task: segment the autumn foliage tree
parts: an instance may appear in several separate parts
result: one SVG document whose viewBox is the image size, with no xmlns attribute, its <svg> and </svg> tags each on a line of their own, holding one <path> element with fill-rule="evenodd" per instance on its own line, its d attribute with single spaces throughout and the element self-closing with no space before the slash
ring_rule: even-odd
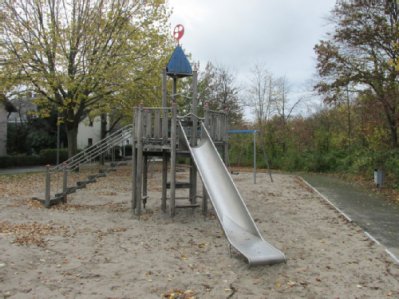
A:
<svg viewBox="0 0 399 299">
<path fill-rule="evenodd" d="M 221 66 L 216 66 L 209 62 L 208 62 L 204 70 L 199 73 L 198 88 L 198 94 L 200 103 L 204 104 L 206 101 L 209 105 L 209 108 L 213 110 L 227 111 L 230 125 L 233 126 L 239 126 L 242 122 L 243 115 L 239 90 L 236 79 L 233 73 L 225 67 Z"/>
<path fill-rule="evenodd" d="M 50 111 L 56 109 L 64 124 L 67 132 L 69 156 L 77 151 L 77 136 L 79 123 L 90 113 L 94 111 L 102 112 L 111 107 L 131 108 L 133 104 L 128 100 L 133 98 L 138 100 L 139 94 L 143 100 L 146 89 L 155 73 L 157 80 L 159 71 L 156 67 L 165 59 L 164 48 L 170 46 L 168 23 L 169 13 L 163 1 L 155 0 L 146 1 L 118 0 L 4 0 L 0 2 L 0 57 L 2 78 L 8 89 L 33 91 L 42 116 L 48 115 Z M 144 91 L 138 92 L 141 87 Z"/>
<path fill-rule="evenodd" d="M 349 87 L 361 92 L 369 91 L 369 96 L 374 98 L 376 110 L 381 107 L 385 116 L 386 126 L 390 136 L 390 143 L 392 148 L 398 148 L 399 93 L 398 78 L 399 41 L 398 12 L 396 0 L 376 1 L 350 0 L 338 1 L 332 13 L 331 19 L 336 29 L 330 34 L 327 39 L 319 42 L 314 48 L 317 55 L 317 69 L 321 79 L 315 87 L 317 91 L 324 95 L 327 102 L 339 102 L 342 98 L 342 91 Z"/>
</svg>

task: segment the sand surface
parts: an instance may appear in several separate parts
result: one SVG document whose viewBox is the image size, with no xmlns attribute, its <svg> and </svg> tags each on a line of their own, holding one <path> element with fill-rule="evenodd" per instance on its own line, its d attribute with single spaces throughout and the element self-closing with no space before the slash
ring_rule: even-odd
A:
<svg viewBox="0 0 399 299">
<path fill-rule="evenodd" d="M 132 216 L 130 209 L 131 190 L 130 169 L 125 167 L 68 197 L 68 204 L 46 209 L 30 199 L 33 195 L 43 197 L 44 185 L 43 174 L 0 176 L 0 298 L 11 298 L 399 298 L 399 268 L 381 247 L 370 241 L 356 225 L 348 222 L 303 183 L 298 177 L 280 174 L 273 174 L 273 184 L 265 174 L 258 175 L 257 184 L 252 184 L 252 173 L 241 173 L 233 177 L 263 237 L 286 254 L 288 263 L 269 266 L 249 267 L 245 259 L 233 250 L 230 256 L 228 243 L 211 207 L 207 218 L 202 217 L 201 208 L 194 210 L 179 210 L 173 219 L 160 211 L 161 178 L 158 170 L 154 165 L 149 178 L 149 202 L 140 220 Z M 186 176 L 188 172 L 179 172 L 179 180 Z"/>
</svg>

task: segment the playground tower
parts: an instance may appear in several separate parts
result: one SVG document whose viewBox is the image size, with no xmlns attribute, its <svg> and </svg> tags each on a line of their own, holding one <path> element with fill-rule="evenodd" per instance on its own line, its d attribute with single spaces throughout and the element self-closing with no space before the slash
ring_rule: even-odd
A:
<svg viewBox="0 0 399 299">
<path fill-rule="evenodd" d="M 202 197 L 202 213 L 207 214 L 207 194 L 204 188 L 200 194 L 197 185 L 197 178 L 198 172 L 185 139 L 187 135 L 189 146 L 193 147 L 197 146 L 199 136 L 202 132 L 200 123 L 203 122 L 211 137 L 213 142 L 224 158 L 227 154 L 227 117 L 225 112 L 211 111 L 205 103 L 204 116 L 198 116 L 197 77 L 197 70 L 193 71 L 189 62 L 180 45 L 177 45 L 165 69 L 162 73 L 162 107 L 134 107 L 133 130 L 133 147 L 132 184 L 132 207 L 134 214 L 139 216 L 148 199 L 148 162 L 150 158 L 157 157 L 162 159 L 162 184 L 161 207 L 162 211 L 167 212 L 173 217 L 178 208 L 199 208 L 198 199 Z M 181 115 L 178 110 L 176 102 L 178 79 L 192 76 L 191 95 L 191 108 L 189 114 Z M 190 159 L 190 173 L 188 182 L 176 181 L 176 162 L 178 157 L 185 157 Z M 176 189 L 185 189 L 189 190 L 187 198 L 176 197 Z M 173 81 L 171 94 L 167 89 L 167 82 L 169 76 Z"/>
</svg>

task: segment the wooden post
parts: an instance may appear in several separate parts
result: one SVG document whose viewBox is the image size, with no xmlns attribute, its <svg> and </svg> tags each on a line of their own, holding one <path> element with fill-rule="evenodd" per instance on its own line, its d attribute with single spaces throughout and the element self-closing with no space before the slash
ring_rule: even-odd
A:
<svg viewBox="0 0 399 299">
<path fill-rule="evenodd" d="M 192 130 L 190 144 L 193 147 L 197 145 L 197 131 L 198 127 L 197 110 L 198 101 L 197 100 L 197 71 L 193 71 L 192 86 L 192 105 L 191 109 L 193 116 L 191 117 L 192 123 Z M 189 195 L 191 204 L 196 204 L 197 186 L 197 170 L 193 158 L 191 158 L 190 166 L 190 191 Z"/>
<path fill-rule="evenodd" d="M 197 114 L 197 107 L 198 103 L 197 96 L 197 71 L 193 71 L 192 84 L 192 103 L 191 110 L 192 114 L 195 114 L 191 118 L 193 125 L 193 130 L 191 136 L 190 145 L 192 146 L 196 146 L 197 144 L 197 134 L 198 120 L 196 116 Z"/>
<path fill-rule="evenodd" d="M 144 209 L 145 209 L 147 201 L 147 196 L 148 178 L 148 156 L 145 155 L 143 161 L 144 162 L 143 167 L 143 205 Z"/>
<path fill-rule="evenodd" d="M 203 195 L 202 210 L 202 214 L 205 216 L 207 216 L 208 210 L 208 195 L 205 187 L 203 187 Z"/>
<path fill-rule="evenodd" d="M 62 201 L 63 203 L 67 203 L 67 185 L 68 169 L 68 165 L 65 163 L 63 163 L 63 197 Z"/>
<path fill-rule="evenodd" d="M 208 194 L 206 190 L 205 186 L 203 186 L 203 199 L 202 208 L 202 212 L 204 216 L 207 216 L 208 210 Z M 205 117 L 203 126 L 207 129 L 208 129 L 209 123 L 209 106 L 208 102 L 205 102 L 204 109 Z"/>
<path fill-rule="evenodd" d="M 45 194 L 45 201 L 44 203 L 45 207 L 49 208 L 50 206 L 50 189 L 51 185 L 50 170 L 50 165 L 46 165 L 46 171 Z"/>
<path fill-rule="evenodd" d="M 176 142 L 177 134 L 176 130 L 177 122 L 176 124 L 177 110 L 176 103 L 177 102 L 173 101 L 172 105 L 172 109 L 171 132 L 171 156 L 170 165 L 171 163 L 170 170 L 170 206 L 169 208 L 170 212 L 170 216 L 174 217 L 175 213 L 175 198 L 176 176 Z"/>
<path fill-rule="evenodd" d="M 209 103 L 207 102 L 205 102 L 204 107 L 204 125 L 207 130 L 209 130 Z"/>
<path fill-rule="evenodd" d="M 135 193 L 136 191 L 136 207 L 135 211 L 136 215 L 140 216 L 141 212 L 141 205 L 142 189 L 142 185 L 143 163 L 143 120 L 142 116 L 143 108 L 141 105 L 138 112 L 138 117 L 137 126 L 138 124 L 137 133 L 137 161 L 136 166 L 137 170 L 136 187 Z"/>
<path fill-rule="evenodd" d="M 166 108 L 167 106 L 167 80 L 166 69 L 163 69 L 162 74 L 162 108 Z"/>
<path fill-rule="evenodd" d="M 228 157 L 229 159 L 228 150 L 228 131 L 227 133 L 228 127 L 228 112 L 226 107 L 225 112 L 225 113 L 223 116 L 223 126 L 222 124 L 223 130 L 223 135 L 222 139 L 224 148 L 224 161 L 226 165 L 230 163 L 229 162 Z"/>
<path fill-rule="evenodd" d="M 131 198 L 132 209 L 133 215 L 134 213 L 136 208 L 137 200 L 136 196 L 136 192 L 137 166 L 136 146 L 135 142 L 136 126 L 137 115 L 137 111 L 134 107 L 133 112 L 133 117 L 132 121 L 133 125 L 132 130 L 132 200 Z"/>
<path fill-rule="evenodd" d="M 154 111 L 154 123 L 153 138 L 158 139 L 162 136 L 161 133 L 161 110 L 157 109 L 155 110 Z"/>
<path fill-rule="evenodd" d="M 161 210 L 164 212 L 166 212 L 166 206 L 167 188 L 167 170 L 168 156 L 166 152 L 164 151 L 163 150 L 162 157 L 162 193 L 161 202 L 162 200 L 161 206 Z"/>
<path fill-rule="evenodd" d="M 163 143 L 166 143 L 168 139 L 168 112 L 166 108 L 167 108 L 167 82 L 166 69 L 164 69 L 162 75 L 162 109 L 163 107 L 162 116 L 162 127 L 161 132 L 162 130 L 162 135 Z"/>
</svg>

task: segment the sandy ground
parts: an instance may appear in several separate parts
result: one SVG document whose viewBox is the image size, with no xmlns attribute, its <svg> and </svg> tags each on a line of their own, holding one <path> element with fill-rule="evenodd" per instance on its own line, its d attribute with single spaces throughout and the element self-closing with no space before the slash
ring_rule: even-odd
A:
<svg viewBox="0 0 399 299">
<path fill-rule="evenodd" d="M 295 176 L 275 174 L 273 184 L 265 174 L 258 176 L 258 184 L 252 184 L 252 174 L 244 173 L 234 176 L 237 185 L 264 238 L 283 251 L 288 258 L 287 263 L 269 266 L 249 267 L 245 260 L 236 252 L 229 253 L 228 243 L 217 220 L 211 210 L 206 220 L 201 214 L 201 210 L 178 210 L 176 217 L 172 219 L 160 210 L 160 182 L 159 170 L 153 169 L 149 182 L 150 187 L 148 208 L 140 219 L 132 218 L 130 209 L 131 185 L 128 168 L 121 169 L 70 196 L 67 204 L 50 209 L 45 209 L 29 198 L 36 195 L 43 197 L 43 174 L 31 174 L 8 176 L 0 176 L 0 298 L 11 298 L 399 298 L 399 265 L 395 265 L 383 248 L 370 241 L 357 226 L 348 222 L 306 186 Z M 179 173 L 180 178 L 187 173 Z"/>
</svg>

